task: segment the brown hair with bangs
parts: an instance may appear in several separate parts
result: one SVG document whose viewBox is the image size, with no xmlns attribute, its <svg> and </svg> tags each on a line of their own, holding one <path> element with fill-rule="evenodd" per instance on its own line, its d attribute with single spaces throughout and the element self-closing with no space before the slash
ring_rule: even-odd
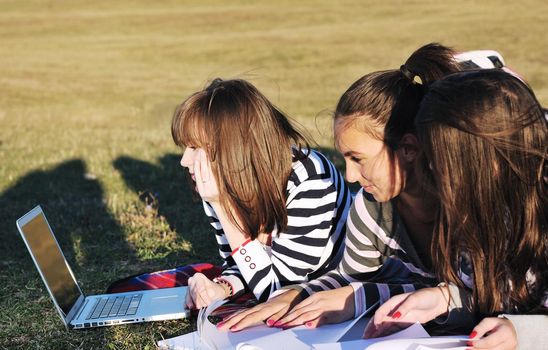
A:
<svg viewBox="0 0 548 350">
<path fill-rule="evenodd" d="M 292 146 L 296 146 L 302 155 L 301 148 L 308 148 L 308 143 L 304 136 L 291 124 L 287 117 L 250 83 L 239 79 L 228 80 L 216 79 L 202 91 L 194 93 L 179 105 L 174 114 L 171 127 L 172 136 L 176 144 L 182 147 L 189 146 L 203 148 L 210 159 L 213 173 L 218 183 L 221 204 L 234 224 L 248 236 L 253 239 L 261 232 L 272 232 L 275 227 L 283 231 L 287 226 L 286 189 L 288 180 L 292 167 Z"/>
<path fill-rule="evenodd" d="M 473 272 L 473 303 L 475 311 L 484 316 L 495 315 L 503 312 L 512 313 L 547 312 L 546 308 L 539 307 L 548 287 L 548 231 L 546 165 L 548 147 L 546 111 L 541 108 L 533 93 L 523 82 L 500 70 L 482 70 L 453 74 L 433 84 L 424 98 L 416 118 L 416 127 L 419 139 L 424 148 L 424 155 L 430 165 L 425 171 L 431 171 L 441 202 L 437 228 L 432 241 L 433 260 L 441 279 L 463 286 L 458 274 L 461 256 L 468 256 Z"/>
</svg>

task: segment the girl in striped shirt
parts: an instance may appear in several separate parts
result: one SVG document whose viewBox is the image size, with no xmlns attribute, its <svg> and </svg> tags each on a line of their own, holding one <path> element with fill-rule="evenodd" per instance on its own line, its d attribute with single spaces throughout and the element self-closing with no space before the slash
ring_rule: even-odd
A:
<svg viewBox="0 0 548 350">
<path fill-rule="evenodd" d="M 357 80 L 340 98 L 334 116 L 335 144 L 346 160 L 346 179 L 350 182 L 358 182 L 362 188 L 355 198 L 347 222 L 344 256 L 337 269 L 314 280 L 286 288 L 274 294 L 268 302 L 233 317 L 222 326 L 237 331 L 264 320 L 268 325 L 286 327 L 303 324 L 312 328 L 325 323 L 337 323 L 355 317 L 387 300 L 394 295 L 437 284 L 437 279 L 433 273 L 430 250 L 434 221 L 438 206 L 437 196 L 423 187 L 415 168 L 415 160 L 420 151 L 420 146 L 414 133 L 414 118 L 427 84 L 471 65 L 485 65 L 484 61 L 493 62 L 488 59 L 480 60 L 462 55 L 457 60 L 455 51 L 438 44 L 428 44 L 415 51 L 399 69 L 370 73 Z"/>
<path fill-rule="evenodd" d="M 189 279 L 186 303 L 189 308 L 205 307 L 215 300 L 234 296 L 250 290 L 258 300 L 264 301 L 276 290 L 284 286 L 309 280 L 322 275 L 337 266 L 343 253 L 344 225 L 351 202 L 351 196 L 341 175 L 331 162 L 318 152 L 308 148 L 306 140 L 290 123 L 284 114 L 274 106 L 251 84 L 242 80 L 226 80 L 216 79 L 206 88 L 188 97 L 176 110 L 172 123 L 172 136 L 177 145 L 185 148 L 181 163 L 190 173 L 207 215 L 210 219 L 224 264 L 221 276 L 211 281 L 199 272 Z"/>
</svg>

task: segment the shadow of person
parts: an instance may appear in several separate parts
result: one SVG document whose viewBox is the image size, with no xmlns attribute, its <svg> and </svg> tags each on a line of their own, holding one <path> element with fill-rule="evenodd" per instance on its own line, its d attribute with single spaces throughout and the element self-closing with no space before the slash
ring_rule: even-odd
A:
<svg viewBox="0 0 548 350">
<path fill-rule="evenodd" d="M 177 232 L 177 239 L 180 243 L 184 239 L 192 245 L 190 260 L 184 259 L 187 263 L 200 262 L 220 263 L 218 252 L 213 230 L 209 224 L 201 203 L 193 193 L 191 181 L 187 172 L 180 165 L 180 155 L 172 154 L 166 154 L 160 158 L 158 165 L 126 156 L 119 157 L 113 163 L 114 167 L 120 172 L 128 187 L 138 194 L 141 201 L 146 205 L 152 206 L 158 213 L 166 219 L 171 228 Z"/>
<path fill-rule="evenodd" d="M 109 275 L 117 275 L 112 271 L 117 268 L 115 262 L 119 261 L 128 262 L 135 259 L 134 251 L 127 243 L 117 222 L 110 214 L 105 205 L 102 187 L 92 174 L 88 173 L 84 162 L 78 158 L 64 162 L 49 170 L 38 170 L 32 171 L 20 178 L 15 184 L 0 195 L 0 222 L 3 226 L 0 235 L 0 253 L 3 267 L 8 267 L 13 273 L 22 274 L 18 278 L 24 281 L 35 278 L 36 273 L 27 250 L 18 232 L 15 224 L 16 220 L 38 204 L 40 204 L 68 261 L 79 281 L 96 290 L 104 288 L 105 273 Z M 17 289 L 20 285 L 9 283 Z M 90 288 L 85 288 L 86 292 L 90 292 Z M 77 273 L 81 269 L 86 272 Z M 106 260 L 111 264 L 105 264 Z"/>
</svg>

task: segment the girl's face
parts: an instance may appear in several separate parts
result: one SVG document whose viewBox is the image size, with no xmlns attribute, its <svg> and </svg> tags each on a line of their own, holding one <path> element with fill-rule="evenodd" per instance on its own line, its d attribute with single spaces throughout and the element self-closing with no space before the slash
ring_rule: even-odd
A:
<svg viewBox="0 0 548 350">
<path fill-rule="evenodd" d="M 386 202 L 400 194 L 405 184 L 405 176 L 399 160 L 398 151 L 391 160 L 389 148 L 381 141 L 367 133 L 356 128 L 344 122 L 335 122 L 335 132 L 336 148 L 344 157 L 346 165 L 346 170 L 345 177 L 348 182 L 358 182 L 365 191 L 373 195 L 376 201 L 381 202 Z"/>
</svg>

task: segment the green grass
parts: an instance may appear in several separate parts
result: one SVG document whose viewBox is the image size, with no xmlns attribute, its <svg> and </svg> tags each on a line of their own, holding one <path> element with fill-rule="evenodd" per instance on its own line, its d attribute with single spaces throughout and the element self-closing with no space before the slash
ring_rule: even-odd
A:
<svg viewBox="0 0 548 350">
<path fill-rule="evenodd" d="M 110 282 L 131 274 L 202 261 L 219 262 L 213 237 L 198 203 L 193 203 L 178 161 L 180 151 L 172 143 L 168 126 L 175 104 L 216 76 L 248 78 L 276 104 L 301 123 L 323 148 L 332 149 L 330 113 L 341 93 L 356 79 L 369 71 L 399 67 L 412 51 L 427 42 L 438 41 L 461 50 L 492 48 L 501 51 L 509 65 L 524 75 L 543 104 L 548 105 L 548 47 L 545 36 L 548 11 L 546 1 L 497 2 L 493 1 L 361 1 L 353 2 L 313 1 L 258 3 L 246 1 L 153 2 L 149 1 L 0 1 L 0 236 L 0 349 L 56 349 L 153 349 L 155 341 L 194 330 L 193 320 L 160 322 L 83 331 L 65 331 L 14 225 L 16 219 L 35 205 L 41 203 L 86 294 L 102 292 Z M 157 210 L 147 210 L 140 198 L 144 192 L 157 193 Z"/>
</svg>

